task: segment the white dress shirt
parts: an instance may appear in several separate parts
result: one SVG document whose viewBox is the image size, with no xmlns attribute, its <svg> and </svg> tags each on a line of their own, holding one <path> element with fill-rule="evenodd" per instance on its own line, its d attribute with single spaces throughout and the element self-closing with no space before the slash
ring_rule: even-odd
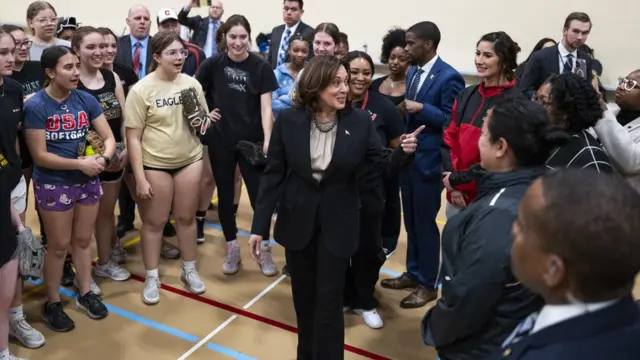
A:
<svg viewBox="0 0 640 360">
<path fill-rule="evenodd" d="M 558 45 L 559 55 L 559 74 L 562 74 L 564 70 L 564 64 L 567 60 L 567 55 L 571 54 L 573 57 L 572 69 L 576 69 L 575 68 L 576 61 L 578 57 L 578 53 L 577 49 L 571 52 L 565 48 L 561 41 L 560 43 L 559 41 Z"/>
<path fill-rule="evenodd" d="M 537 332 L 543 329 L 586 313 L 598 311 L 614 304 L 618 299 L 609 301 L 594 303 L 585 303 L 583 304 L 577 303 L 558 305 L 545 305 L 540 312 L 537 318 L 534 326 L 530 334 Z"/>
<path fill-rule="evenodd" d="M 423 72 L 420 76 L 419 82 L 418 85 L 418 92 L 419 92 L 426 79 L 435 63 L 439 57 L 437 53 L 431 60 L 420 68 L 424 71 Z"/>
</svg>

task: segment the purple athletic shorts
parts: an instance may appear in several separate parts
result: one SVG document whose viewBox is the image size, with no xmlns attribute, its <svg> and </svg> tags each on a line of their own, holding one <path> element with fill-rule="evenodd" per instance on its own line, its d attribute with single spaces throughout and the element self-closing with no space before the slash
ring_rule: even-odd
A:
<svg viewBox="0 0 640 360">
<path fill-rule="evenodd" d="M 93 205 L 99 203 L 103 192 L 99 180 L 95 179 L 83 184 L 67 185 L 56 185 L 42 184 L 34 181 L 34 193 L 36 202 L 41 209 L 48 211 L 58 211 L 63 212 L 72 209 L 76 204 L 85 205 Z"/>
</svg>

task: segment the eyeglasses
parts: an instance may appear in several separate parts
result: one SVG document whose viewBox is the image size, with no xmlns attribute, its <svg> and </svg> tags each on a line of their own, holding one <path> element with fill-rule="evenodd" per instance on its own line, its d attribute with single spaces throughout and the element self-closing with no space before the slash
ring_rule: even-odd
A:
<svg viewBox="0 0 640 360">
<path fill-rule="evenodd" d="M 538 103 L 543 106 L 546 107 L 548 107 L 551 103 L 551 102 L 543 97 L 536 93 L 535 92 L 532 96 L 531 100 Z"/>
<path fill-rule="evenodd" d="M 58 23 L 58 19 L 56 18 L 41 18 L 33 20 L 40 25 L 46 25 L 47 23 L 56 24 Z"/>
<path fill-rule="evenodd" d="M 24 47 L 26 49 L 30 49 L 33 43 L 33 41 L 31 40 L 26 40 L 21 42 L 15 41 L 16 49 L 20 49 Z"/>
<path fill-rule="evenodd" d="M 618 86 L 626 91 L 630 91 L 634 89 L 640 89 L 640 82 L 636 81 L 636 80 L 620 77 L 617 84 Z"/>
<path fill-rule="evenodd" d="M 188 55 L 188 50 L 184 49 L 179 49 L 181 50 L 172 50 L 162 53 L 165 55 L 172 58 L 178 58 L 180 54 L 180 56 L 186 58 Z"/>
</svg>

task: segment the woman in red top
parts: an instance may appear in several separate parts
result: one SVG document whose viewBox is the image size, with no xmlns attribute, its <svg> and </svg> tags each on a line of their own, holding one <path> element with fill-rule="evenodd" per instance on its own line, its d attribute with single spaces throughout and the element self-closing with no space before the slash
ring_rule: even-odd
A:
<svg viewBox="0 0 640 360">
<path fill-rule="evenodd" d="M 516 94 L 523 96 L 515 87 L 515 70 L 517 66 L 517 55 L 521 49 L 506 32 L 493 32 L 485 35 L 478 41 L 475 57 L 477 75 L 482 81 L 477 85 L 469 86 L 460 93 L 454 104 L 450 121 L 445 129 L 442 153 L 444 170 L 443 177 L 443 182 L 447 190 L 447 199 L 446 214 L 448 218 L 454 215 L 475 199 L 476 193 L 476 183 L 468 178 L 473 175 L 469 172 L 471 166 L 480 162 L 478 143 L 485 114 L 497 101 L 507 95 Z"/>
</svg>

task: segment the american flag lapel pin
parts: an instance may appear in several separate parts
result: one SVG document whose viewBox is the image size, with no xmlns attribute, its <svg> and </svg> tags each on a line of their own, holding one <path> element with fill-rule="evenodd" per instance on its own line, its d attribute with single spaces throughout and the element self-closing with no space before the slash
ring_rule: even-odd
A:
<svg viewBox="0 0 640 360">
<path fill-rule="evenodd" d="M 349 131 L 345 129 L 345 133 L 347 136 L 350 135 Z"/>
<path fill-rule="evenodd" d="M 433 80 L 434 76 L 432 73 L 430 76 L 430 80 Z"/>
</svg>

